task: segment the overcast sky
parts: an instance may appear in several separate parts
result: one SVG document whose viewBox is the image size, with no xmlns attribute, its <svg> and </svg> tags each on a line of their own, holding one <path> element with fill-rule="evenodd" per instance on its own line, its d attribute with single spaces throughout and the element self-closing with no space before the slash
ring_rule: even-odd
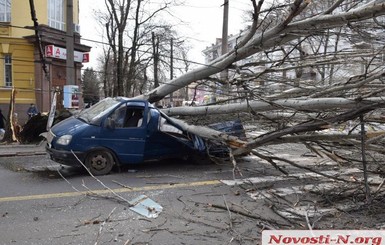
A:
<svg viewBox="0 0 385 245">
<path fill-rule="evenodd" d="M 183 7 L 175 7 L 171 9 L 172 13 L 178 18 L 187 23 L 186 25 L 176 27 L 181 36 L 185 36 L 188 41 L 193 47 L 189 54 L 189 59 L 196 62 L 204 63 L 204 58 L 201 54 L 202 50 L 214 43 L 216 38 L 221 37 L 222 33 L 223 9 L 222 5 L 225 0 L 194 0 L 185 2 L 188 4 Z M 105 9 L 104 1 L 100 0 L 80 0 L 80 22 L 82 38 L 91 40 L 102 41 L 101 34 L 101 30 L 96 21 L 93 12 L 98 9 Z M 229 0 L 230 7 L 229 14 L 229 34 L 238 34 L 240 30 L 246 25 L 243 22 L 244 9 L 251 7 L 249 1 L 239 0 Z M 81 42 L 92 47 L 90 58 L 91 62 L 83 65 L 96 68 L 96 57 L 102 49 L 97 43 L 84 41 Z"/>
</svg>

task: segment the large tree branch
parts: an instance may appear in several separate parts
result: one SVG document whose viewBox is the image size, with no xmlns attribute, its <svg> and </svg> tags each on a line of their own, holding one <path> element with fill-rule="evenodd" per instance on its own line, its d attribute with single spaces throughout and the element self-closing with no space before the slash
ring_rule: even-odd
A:
<svg viewBox="0 0 385 245">
<path fill-rule="evenodd" d="M 384 106 L 385 102 L 375 104 L 361 106 L 357 108 L 333 117 L 325 118 L 314 120 L 299 124 L 280 130 L 272 132 L 262 135 L 258 137 L 253 141 L 249 142 L 233 151 L 234 156 L 243 154 L 250 151 L 250 150 L 265 144 L 272 141 L 277 140 L 284 135 L 293 134 L 312 131 L 323 130 L 331 125 L 331 124 L 343 122 L 354 119 L 363 114 L 373 110 L 380 106 Z"/>
<path fill-rule="evenodd" d="M 313 110 L 317 111 L 331 109 L 335 110 L 336 108 L 345 109 L 350 109 L 365 106 L 380 107 L 384 106 L 385 101 L 385 97 L 375 97 L 362 100 L 358 99 L 356 100 L 337 97 L 332 98 L 322 98 L 308 99 L 304 98 L 296 99 L 286 99 L 270 101 L 252 101 L 239 103 L 220 105 L 193 107 L 178 107 L 163 109 L 163 112 L 170 116 L 181 115 L 208 115 L 232 113 L 245 112 L 252 110 L 258 112 L 287 109 L 292 110 L 312 111 Z"/>
</svg>

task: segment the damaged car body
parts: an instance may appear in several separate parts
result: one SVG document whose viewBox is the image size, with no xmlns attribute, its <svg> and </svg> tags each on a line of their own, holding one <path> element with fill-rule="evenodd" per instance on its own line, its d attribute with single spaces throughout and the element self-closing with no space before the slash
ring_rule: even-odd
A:
<svg viewBox="0 0 385 245">
<path fill-rule="evenodd" d="M 201 138 L 193 134 L 184 131 L 166 115 L 145 100 L 136 100 L 123 97 L 107 98 L 69 118 L 62 121 L 52 127 L 48 132 L 46 149 L 52 160 L 67 166 L 81 166 L 80 160 L 86 166 L 93 175 L 101 175 L 108 174 L 115 165 L 119 166 L 169 158 L 185 158 L 189 156 L 207 155 L 207 149 L 206 142 Z"/>
</svg>

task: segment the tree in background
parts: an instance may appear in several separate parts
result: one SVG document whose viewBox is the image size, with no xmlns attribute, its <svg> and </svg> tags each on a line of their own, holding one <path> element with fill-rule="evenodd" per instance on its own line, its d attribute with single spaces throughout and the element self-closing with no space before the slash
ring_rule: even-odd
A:
<svg viewBox="0 0 385 245">
<path fill-rule="evenodd" d="M 160 80 L 166 81 L 170 70 L 170 62 L 165 59 L 160 59 L 156 69 L 152 64 L 156 57 L 170 57 L 170 39 L 178 40 L 177 33 L 172 28 L 172 26 L 163 21 L 160 15 L 166 12 L 168 8 L 174 1 L 164 2 L 157 5 L 147 0 L 125 1 L 127 0 L 106 0 L 105 3 L 107 9 L 107 13 L 99 13 L 99 22 L 104 26 L 108 45 L 105 49 L 105 53 L 102 61 L 104 90 L 106 96 L 125 96 L 132 97 L 146 92 L 153 88 L 154 84 L 152 79 L 155 70 L 160 72 Z M 153 34 L 154 32 L 159 42 L 159 48 L 157 53 L 153 53 Z M 186 49 L 181 41 L 174 47 L 176 55 L 187 51 L 178 51 L 181 49 Z M 168 52 L 167 56 L 163 55 Z"/>
<path fill-rule="evenodd" d="M 96 71 L 95 71 L 91 68 L 86 68 L 82 76 L 82 87 L 84 103 L 87 104 L 91 104 L 91 105 L 99 101 L 100 97 L 100 83 L 98 75 Z"/>
</svg>

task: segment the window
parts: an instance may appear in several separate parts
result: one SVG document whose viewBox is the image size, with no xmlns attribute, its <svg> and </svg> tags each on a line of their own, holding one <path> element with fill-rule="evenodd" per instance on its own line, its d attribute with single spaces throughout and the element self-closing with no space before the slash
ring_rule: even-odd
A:
<svg viewBox="0 0 385 245">
<path fill-rule="evenodd" d="M 10 22 L 11 20 L 11 0 L 0 0 L 0 22 Z"/>
<path fill-rule="evenodd" d="M 114 111 L 110 117 L 114 122 L 115 124 L 115 128 L 120 128 L 137 127 L 141 127 L 143 122 L 143 118 L 144 108 L 130 107 L 125 104 L 124 104 Z"/>
<path fill-rule="evenodd" d="M 7 54 L 5 55 L 4 56 L 4 62 L 5 86 L 7 87 L 11 87 L 12 85 L 12 59 L 11 55 Z"/>
<path fill-rule="evenodd" d="M 65 31 L 64 9 L 64 1 L 66 0 L 48 0 L 48 24 L 50 27 L 64 31 Z"/>
<path fill-rule="evenodd" d="M 111 116 L 115 123 L 115 127 L 118 128 L 122 128 L 124 125 L 124 121 L 126 113 L 126 106 L 125 104 L 121 106 L 119 107 L 121 108 L 116 109 L 114 112 Z"/>
</svg>

